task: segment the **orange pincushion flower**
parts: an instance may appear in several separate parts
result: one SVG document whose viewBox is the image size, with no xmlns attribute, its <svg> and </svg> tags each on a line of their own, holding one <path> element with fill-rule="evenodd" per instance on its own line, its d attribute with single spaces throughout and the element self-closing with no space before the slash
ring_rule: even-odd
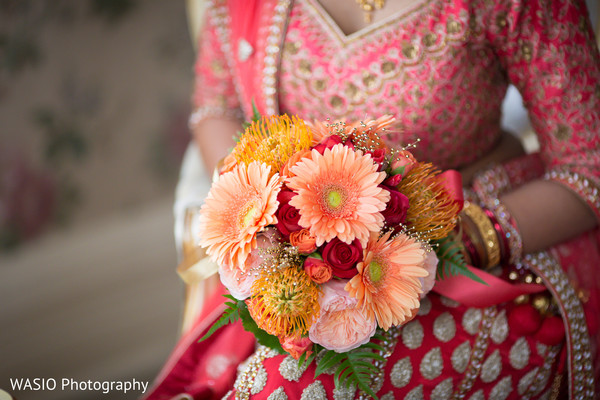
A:
<svg viewBox="0 0 600 400">
<path fill-rule="evenodd" d="M 207 247 L 207 253 L 219 264 L 227 264 L 234 265 L 243 270 L 245 260 L 252 250 L 257 247 L 256 240 L 256 234 L 266 226 L 277 223 L 275 215 L 278 205 L 277 196 L 281 186 L 281 180 L 278 173 L 270 177 L 270 167 L 264 164 L 254 162 L 247 166 L 243 164 L 235 166 L 231 171 L 224 174 L 213 185 L 200 212 L 203 222 L 200 234 L 202 247 Z"/>
<path fill-rule="evenodd" d="M 460 208 L 444 185 L 444 180 L 439 170 L 429 163 L 418 162 L 411 165 L 408 173 L 403 178 L 397 187 L 400 192 L 408 197 L 410 206 L 407 211 L 406 224 L 412 231 L 419 233 L 421 240 L 432 240 L 441 239 L 449 235 L 457 224 L 457 218 Z"/>
<path fill-rule="evenodd" d="M 299 225 L 308 229 L 316 238 L 317 247 L 336 237 L 349 244 L 357 237 L 363 245 L 367 242 L 371 232 L 379 232 L 383 226 L 384 219 L 381 213 L 390 197 L 389 192 L 377 186 L 386 178 L 385 172 L 377 172 L 378 167 L 369 156 L 338 143 L 330 149 L 326 149 L 322 155 L 316 150 L 312 150 L 310 159 L 305 158 L 290 169 L 295 176 L 287 179 L 287 186 L 298 193 L 288 203 L 297 208 L 300 214 Z"/>
<path fill-rule="evenodd" d="M 273 174 L 280 171 L 292 155 L 299 151 L 310 147 L 312 140 L 312 134 L 309 129 L 301 119 L 294 117 L 282 116 L 264 117 L 260 120 L 252 123 L 241 136 L 239 142 L 234 149 L 232 153 L 235 158 L 238 162 L 248 164 L 253 161 L 259 161 L 271 166 L 271 173 Z"/>
<path fill-rule="evenodd" d="M 368 243 L 364 251 L 364 260 L 357 265 L 358 274 L 349 281 L 345 288 L 351 296 L 358 300 L 357 306 L 370 316 L 374 315 L 382 329 L 387 330 L 392 326 L 398 325 L 412 318 L 414 309 L 419 307 L 419 296 L 422 290 L 419 278 L 427 276 L 428 272 L 424 267 L 425 253 L 419 242 L 403 234 L 398 235 L 390 239 L 390 232 L 378 238 L 374 235 Z"/>
<path fill-rule="evenodd" d="M 281 337 L 296 335 L 305 335 L 315 319 L 319 312 L 319 298 L 321 291 L 318 285 L 311 280 L 301 267 L 292 264 L 292 266 L 271 271 L 263 271 L 258 279 L 252 285 L 252 297 L 246 301 L 251 316 L 260 328 L 273 335 Z"/>
</svg>

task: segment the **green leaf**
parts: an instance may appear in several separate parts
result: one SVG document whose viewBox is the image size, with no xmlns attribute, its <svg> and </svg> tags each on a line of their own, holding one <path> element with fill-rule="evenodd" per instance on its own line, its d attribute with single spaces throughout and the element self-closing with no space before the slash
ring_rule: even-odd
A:
<svg viewBox="0 0 600 400">
<path fill-rule="evenodd" d="M 252 102 L 252 107 L 253 113 L 252 118 L 252 122 L 256 122 L 260 120 L 262 117 L 262 116 L 256 106 L 256 104 L 253 99 Z"/>
<path fill-rule="evenodd" d="M 230 295 L 224 295 L 224 297 L 231 300 L 225 303 L 227 307 L 219 319 L 213 324 L 209 330 L 203 337 L 198 340 L 199 343 L 207 339 L 216 331 L 222 327 L 236 321 L 240 318 L 239 314 L 239 310 L 241 306 L 246 304 L 242 301 L 239 301 Z"/>
<path fill-rule="evenodd" d="M 239 309 L 239 315 L 242 320 L 242 323 L 245 330 L 253 334 L 257 338 L 258 343 L 275 350 L 282 354 L 286 353 L 281 346 L 279 340 L 276 336 L 268 334 L 268 333 L 258 327 L 258 326 L 251 316 L 249 312 L 245 303 L 241 302 Z"/>
<path fill-rule="evenodd" d="M 462 275 L 482 284 L 486 285 L 488 284 L 468 269 L 461 250 L 461 246 L 450 236 L 439 240 L 433 241 L 433 246 L 439 261 L 437 269 L 437 276 L 440 280 L 451 276 Z"/>
<path fill-rule="evenodd" d="M 377 399 L 376 395 L 370 387 L 371 380 L 371 376 L 378 371 L 378 367 L 374 366 L 374 361 L 380 360 L 384 360 L 383 356 L 378 352 L 382 352 L 383 348 L 372 341 L 350 352 L 340 353 L 330 350 L 326 350 L 325 354 L 318 363 L 315 373 L 316 377 L 332 367 L 336 367 L 336 371 L 334 374 L 334 382 L 337 387 L 344 386 L 346 387 L 355 386 L 373 398 Z M 377 340 L 377 337 L 372 338 Z"/>
</svg>

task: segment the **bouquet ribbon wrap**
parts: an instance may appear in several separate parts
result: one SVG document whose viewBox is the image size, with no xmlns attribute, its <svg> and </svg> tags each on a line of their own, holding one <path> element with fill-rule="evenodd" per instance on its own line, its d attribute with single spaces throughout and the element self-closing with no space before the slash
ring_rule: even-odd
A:
<svg viewBox="0 0 600 400">
<path fill-rule="evenodd" d="M 445 277 L 445 279 L 436 281 L 433 291 L 467 306 L 481 308 L 488 307 L 505 302 L 510 301 L 521 295 L 543 292 L 546 288 L 540 284 L 528 284 L 524 283 L 512 284 L 491 274 L 472 266 L 468 266 L 469 270 L 488 284 L 486 285 L 482 284 L 470 278 L 463 275 Z M 462 181 L 459 171 L 449 170 L 440 175 L 444 180 L 445 188 L 452 196 L 455 202 L 462 206 L 464 200 L 462 186 Z"/>
</svg>

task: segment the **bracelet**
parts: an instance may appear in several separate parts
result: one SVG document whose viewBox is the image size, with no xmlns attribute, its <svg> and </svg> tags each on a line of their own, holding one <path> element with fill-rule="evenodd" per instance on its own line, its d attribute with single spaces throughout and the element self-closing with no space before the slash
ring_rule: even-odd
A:
<svg viewBox="0 0 600 400">
<path fill-rule="evenodd" d="M 493 212 L 488 209 L 484 209 L 485 214 L 490 220 L 498 236 L 501 245 L 500 248 L 500 262 L 505 263 L 510 256 L 510 247 L 508 241 L 506 239 L 505 232 L 502 226 L 498 221 L 496 217 Z"/>
<path fill-rule="evenodd" d="M 476 227 L 477 231 L 483 242 L 483 254 L 486 259 L 479 265 L 485 269 L 488 269 L 497 265 L 500 263 L 501 255 L 501 244 L 496 230 L 490 219 L 482 208 L 472 203 L 466 202 L 463 210 L 466 216 L 469 217 Z M 472 234 L 469 238 L 473 239 Z"/>
<path fill-rule="evenodd" d="M 243 120 L 243 114 L 241 109 L 231 109 L 216 107 L 206 106 L 208 107 L 200 107 L 194 110 L 191 114 L 188 121 L 188 127 L 191 129 L 195 128 L 196 126 L 206 119 L 213 118 L 223 118 L 235 120 Z"/>
<path fill-rule="evenodd" d="M 491 210 L 496 217 L 498 224 L 502 227 L 504 238 L 509 249 L 507 260 L 510 264 L 514 264 L 522 258 L 523 254 L 523 242 L 515 220 L 514 219 L 503 204 L 496 200 L 493 211 Z"/>
</svg>

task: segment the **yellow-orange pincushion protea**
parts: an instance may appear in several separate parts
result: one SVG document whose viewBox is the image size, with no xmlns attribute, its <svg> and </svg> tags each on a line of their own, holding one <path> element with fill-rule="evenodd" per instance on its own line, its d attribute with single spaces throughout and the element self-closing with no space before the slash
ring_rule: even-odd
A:
<svg viewBox="0 0 600 400">
<path fill-rule="evenodd" d="M 251 297 L 247 302 L 249 311 L 253 319 L 261 329 L 275 336 L 284 337 L 294 335 L 305 335 L 315 319 L 319 312 L 319 302 L 320 288 L 304 271 L 301 267 L 293 265 L 288 267 L 277 269 L 273 271 L 263 271 L 260 276 L 253 284 Z"/>
<path fill-rule="evenodd" d="M 257 247 L 256 240 L 256 234 L 266 226 L 277 223 L 275 215 L 278 205 L 277 196 L 281 187 L 281 180 L 278 174 L 271 176 L 270 167 L 263 163 L 253 162 L 248 165 L 243 164 L 237 165 L 229 172 L 222 175 L 212 187 L 200 212 L 202 220 L 200 235 L 202 247 L 207 247 L 207 252 L 217 263 L 234 265 L 243 270 L 245 260 L 252 250 Z"/>
<path fill-rule="evenodd" d="M 365 245 L 371 233 L 380 231 L 384 223 L 382 212 L 390 198 L 389 192 L 377 186 L 386 178 L 385 172 L 377 172 L 378 165 L 374 163 L 371 157 L 341 144 L 337 144 L 330 149 L 326 149 L 322 154 L 315 150 L 311 151 L 310 158 L 304 158 L 290 169 L 294 176 L 287 179 L 287 186 L 299 194 L 292 198 L 289 204 L 297 208 L 300 214 L 299 225 L 308 229 L 316 239 L 317 247 L 336 237 L 349 245 L 356 237 Z"/>
<path fill-rule="evenodd" d="M 358 300 L 357 308 L 361 309 L 370 316 L 375 316 L 379 326 L 386 331 L 392 326 L 396 326 L 412 318 L 414 309 L 419 307 L 419 296 L 422 291 L 422 287 L 419 277 L 426 277 L 428 273 L 424 266 L 425 252 L 417 241 L 404 234 L 400 234 L 393 237 L 388 233 L 379 238 L 374 234 L 365 248 L 363 261 L 357 264 L 358 274 L 349 281 L 345 288 L 351 296 Z"/>
<path fill-rule="evenodd" d="M 406 223 L 410 230 L 417 233 L 420 239 L 425 241 L 445 238 L 451 233 L 456 225 L 458 213 L 460 209 L 458 205 L 452 198 L 450 193 L 444 186 L 444 179 L 440 176 L 440 171 L 431 164 L 418 162 L 413 166 L 408 174 L 403 178 L 398 186 L 398 190 L 408 197 L 410 206 L 407 212 Z"/>
<path fill-rule="evenodd" d="M 259 161 L 270 166 L 272 174 L 279 171 L 292 155 L 301 150 L 308 149 L 312 141 L 312 134 L 302 119 L 294 117 L 283 116 L 264 117 L 260 120 L 252 123 L 241 136 L 239 142 L 234 149 L 232 153 L 235 158 L 238 162 L 248 164 L 254 161 Z"/>
</svg>

